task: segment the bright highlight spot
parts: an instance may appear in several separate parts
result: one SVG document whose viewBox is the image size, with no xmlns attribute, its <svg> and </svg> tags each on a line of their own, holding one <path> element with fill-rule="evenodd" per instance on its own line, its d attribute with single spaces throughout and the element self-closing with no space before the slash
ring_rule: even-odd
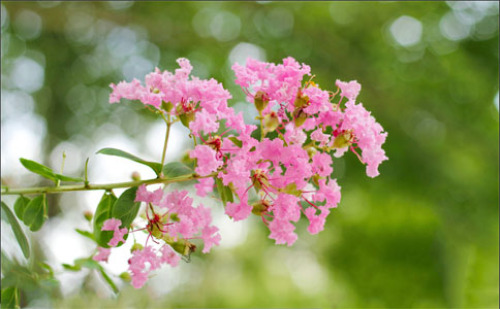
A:
<svg viewBox="0 0 500 309">
<path fill-rule="evenodd" d="M 422 35 L 422 29 L 423 31 L 422 23 L 418 20 L 412 17 L 404 15 L 395 20 L 390 27 L 390 32 L 396 42 L 400 45 L 405 47 L 409 47 L 415 45 L 420 42 Z"/>
</svg>

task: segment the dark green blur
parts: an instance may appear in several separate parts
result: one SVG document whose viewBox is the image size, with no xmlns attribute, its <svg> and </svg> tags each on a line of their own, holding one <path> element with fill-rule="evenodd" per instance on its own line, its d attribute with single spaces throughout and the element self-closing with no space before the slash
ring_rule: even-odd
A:
<svg viewBox="0 0 500 309">
<path fill-rule="evenodd" d="M 358 98 L 389 134 L 384 148 L 390 160 L 381 164 L 379 177 L 372 179 L 366 176 L 364 168 L 352 153 L 334 161 L 334 172 L 342 189 L 342 202 L 328 217 L 325 230 L 317 235 L 308 235 L 305 217 L 297 225 L 298 241 L 293 247 L 277 246 L 268 238 L 268 230 L 254 217 L 246 242 L 230 249 L 214 248 L 209 256 L 195 255 L 191 263 L 180 266 L 189 273 L 174 290 L 160 297 L 145 289 L 137 291 L 127 286 L 116 299 L 98 297 L 91 283 L 82 285 L 81 293 L 64 299 L 53 292 L 53 306 L 60 308 L 96 307 L 119 308 L 211 307 L 432 308 L 494 308 L 498 306 L 499 273 L 499 111 L 493 100 L 498 95 L 499 67 L 498 5 L 491 8 L 460 39 L 447 38 L 441 33 L 440 22 L 453 9 L 445 2 L 137 2 L 128 8 L 116 9 L 107 2 L 64 2 L 54 6 L 27 2 L 1 2 L 9 20 L 2 24 L 2 90 L 15 88 L 8 80 L 16 57 L 25 56 L 44 63 L 44 86 L 33 93 L 36 112 L 48 121 L 44 149 L 48 152 L 61 142 L 77 135 L 88 136 L 106 122 L 119 127 L 127 135 L 138 140 L 154 118 L 135 104 L 108 105 L 109 84 L 124 80 L 123 66 L 139 71 L 141 63 L 173 71 L 177 57 L 188 57 L 194 66 L 194 75 L 219 80 L 234 96 L 230 105 L 245 99 L 235 82 L 228 55 L 240 43 L 252 44 L 264 50 L 268 62 L 279 62 L 288 55 L 309 65 L 317 83 L 324 89 L 335 90 L 335 80 L 356 80 L 363 86 Z M 422 35 L 418 42 L 405 47 L 398 44 L 391 34 L 391 24 L 403 14 L 422 22 Z M 35 38 L 24 38 L 22 22 L 15 23 L 16 18 L 25 9 L 41 16 L 42 30 Z M 136 53 L 126 51 L 131 47 L 117 39 L 131 34 L 135 30 Z M 25 305 L 40 294 L 31 292 L 23 295 Z M 109 39 L 118 26 L 128 30 Z"/>
</svg>

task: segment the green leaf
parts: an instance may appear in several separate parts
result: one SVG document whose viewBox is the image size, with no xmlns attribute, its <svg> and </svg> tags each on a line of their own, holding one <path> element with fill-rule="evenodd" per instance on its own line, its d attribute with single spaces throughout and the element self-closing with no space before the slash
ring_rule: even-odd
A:
<svg viewBox="0 0 500 309">
<path fill-rule="evenodd" d="M 71 177 L 60 174 L 55 174 L 56 178 L 61 181 L 72 182 L 83 182 L 84 180 L 83 178 L 79 178 Z"/>
<path fill-rule="evenodd" d="M 111 148 L 103 148 L 96 153 L 99 154 L 103 154 L 107 155 L 116 156 L 128 159 L 133 161 L 147 166 L 153 169 L 156 174 L 159 175 L 161 171 L 162 167 L 160 163 L 152 162 L 144 160 L 138 157 L 126 152 L 119 149 Z"/>
<path fill-rule="evenodd" d="M 94 215 L 93 227 L 93 231 L 94 237 L 98 245 L 105 248 L 109 248 L 108 244 L 109 240 L 113 237 L 113 231 L 101 231 L 102 226 L 104 222 L 108 219 L 112 217 L 112 210 L 115 203 L 117 199 L 114 195 L 108 192 L 105 192 L 98 205 Z"/>
<path fill-rule="evenodd" d="M 54 272 L 52 268 L 49 264 L 42 262 L 38 262 L 38 265 L 43 268 L 47 270 L 49 274 L 49 277 L 52 278 L 54 277 Z"/>
<path fill-rule="evenodd" d="M 81 266 L 79 265 L 62 264 L 63 268 L 70 271 L 79 271 L 81 270 Z"/>
<path fill-rule="evenodd" d="M 89 231 L 79 230 L 81 229 L 75 229 L 75 231 L 81 235 L 90 239 L 94 241 L 95 241 L 95 237 L 94 234 Z"/>
<path fill-rule="evenodd" d="M 112 280 L 107 274 L 102 267 L 101 265 L 100 267 L 100 272 L 105 281 L 107 282 L 115 294 L 117 294 L 119 291 L 116 285 Z"/>
<path fill-rule="evenodd" d="M 21 227 L 15 216 L 8 206 L 3 202 L 1 202 L 1 207 L 5 214 L 11 226 L 17 241 L 19 244 L 22 250 L 24 256 L 28 259 L 30 255 L 30 252 L 28 240 Z"/>
<path fill-rule="evenodd" d="M 128 228 L 132 222 L 136 217 L 140 206 L 140 202 L 134 202 L 136 195 L 137 187 L 132 187 L 123 192 L 122 194 L 115 203 L 112 210 L 112 217 L 115 218 L 120 219 L 122 223 L 121 227 L 125 227 Z"/>
<path fill-rule="evenodd" d="M 74 265 L 64 264 L 63 265 L 64 268 L 71 271 L 78 271 L 82 269 L 80 268 L 84 268 L 93 269 L 99 271 L 104 279 L 109 285 L 115 294 L 119 292 L 118 288 L 109 276 L 105 271 L 103 267 L 96 261 L 90 257 L 88 258 L 83 258 L 77 259 L 74 261 Z"/>
<path fill-rule="evenodd" d="M 15 308 L 20 308 L 19 303 L 19 292 L 17 288 L 15 287 L 9 287 L 1 290 L 1 308 L 6 308 L 10 309 Z"/>
<path fill-rule="evenodd" d="M 172 163 L 165 164 L 163 168 L 163 173 L 164 177 L 169 178 L 173 178 L 191 174 L 195 173 L 194 172 L 194 171 L 184 164 L 179 162 L 170 162 Z"/>
<path fill-rule="evenodd" d="M 225 207 L 227 203 L 228 202 L 234 202 L 232 190 L 227 186 L 225 186 L 220 178 L 215 178 L 217 189 L 219 196 L 221 199 L 224 205 Z"/>
<path fill-rule="evenodd" d="M 31 199 L 28 198 L 23 196 L 19 196 L 14 205 L 14 211 L 17 216 L 20 220 L 23 220 L 23 215 L 26 208 Z"/>
<path fill-rule="evenodd" d="M 40 175 L 55 182 L 57 182 L 57 177 L 53 170 L 48 167 L 34 161 L 23 158 L 20 158 L 20 161 L 23 166 L 27 169 L 32 172 Z"/>
<path fill-rule="evenodd" d="M 101 269 L 101 265 L 96 261 L 91 258 L 79 258 L 81 259 L 77 259 L 73 262 L 75 262 L 75 266 L 82 267 L 99 270 Z"/>
<path fill-rule="evenodd" d="M 46 202 L 45 195 L 39 195 L 30 201 L 27 206 L 23 214 L 23 220 L 25 224 L 29 227 L 31 231 L 37 231 L 41 228 L 48 217 L 46 209 Z"/>
<path fill-rule="evenodd" d="M 228 140 L 231 140 L 237 147 L 241 148 L 242 146 L 242 141 L 237 138 L 238 137 L 232 136 L 228 138 L 230 139 Z"/>
</svg>

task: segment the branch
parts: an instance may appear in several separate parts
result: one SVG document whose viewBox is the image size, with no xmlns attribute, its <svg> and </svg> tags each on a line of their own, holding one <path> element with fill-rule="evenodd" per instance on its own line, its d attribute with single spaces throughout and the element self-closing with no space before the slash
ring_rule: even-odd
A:
<svg viewBox="0 0 500 309">
<path fill-rule="evenodd" d="M 44 193 L 48 194 L 75 191 L 107 190 L 118 188 L 125 188 L 139 186 L 143 184 L 147 185 L 161 183 L 165 184 L 188 181 L 200 178 L 208 178 L 217 175 L 217 171 L 206 176 L 200 176 L 194 173 L 171 178 L 158 178 L 143 180 L 126 182 L 103 184 L 71 185 L 61 186 L 22 188 L 14 188 L 2 187 L 1 192 L 2 195 L 32 194 L 39 194 Z"/>
</svg>

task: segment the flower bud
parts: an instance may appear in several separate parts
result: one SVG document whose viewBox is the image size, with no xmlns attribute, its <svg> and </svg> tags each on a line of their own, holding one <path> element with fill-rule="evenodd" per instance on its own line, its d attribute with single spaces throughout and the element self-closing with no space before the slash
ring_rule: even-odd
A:
<svg viewBox="0 0 500 309">
<path fill-rule="evenodd" d="M 297 96 L 294 102 L 294 106 L 297 108 L 305 107 L 309 105 L 309 98 L 307 96 L 297 95 Z"/>
<path fill-rule="evenodd" d="M 185 127 L 189 128 L 189 123 L 195 119 L 195 104 L 191 102 L 187 103 L 182 103 L 177 105 L 176 109 L 177 113 L 178 116 L 181 121 L 181 122 Z"/>
<path fill-rule="evenodd" d="M 260 112 L 266 108 L 269 102 L 269 100 L 265 92 L 261 91 L 257 91 L 257 92 L 254 97 L 254 102 L 257 110 Z"/>
<path fill-rule="evenodd" d="M 348 130 L 338 135 L 335 139 L 333 145 L 334 148 L 343 148 L 351 145 L 353 141 L 354 137 L 354 136 L 351 130 Z"/>
<path fill-rule="evenodd" d="M 170 246 L 177 252 L 185 256 L 189 257 L 190 254 L 196 251 L 196 246 L 192 243 L 186 240 L 182 240 L 171 243 L 170 242 Z"/>
<path fill-rule="evenodd" d="M 166 111 L 169 112 L 172 110 L 173 106 L 174 105 L 170 102 L 168 102 L 162 101 L 161 108 Z"/>
<path fill-rule="evenodd" d="M 252 205 L 252 213 L 258 216 L 262 216 L 263 213 L 266 212 L 269 206 L 269 205 L 265 200 L 261 200 L 253 204 Z"/>
<path fill-rule="evenodd" d="M 140 172 L 134 171 L 131 176 L 132 180 L 136 181 L 140 181 L 141 179 L 141 177 L 139 173 Z"/>
<path fill-rule="evenodd" d="M 142 250 L 144 248 L 143 245 L 142 245 L 138 243 L 134 243 L 130 250 L 132 252 L 136 251 L 137 250 Z"/>
<path fill-rule="evenodd" d="M 93 217 L 93 213 L 90 211 L 85 211 L 83 215 L 84 215 L 85 219 L 90 222 L 91 221 Z"/>
<path fill-rule="evenodd" d="M 189 123 L 193 121 L 195 117 L 195 113 L 194 112 L 190 112 L 190 113 L 183 114 L 179 114 L 179 119 L 180 119 L 182 124 L 186 127 L 189 128 Z"/>
<path fill-rule="evenodd" d="M 119 276 L 120 278 L 126 282 L 130 282 L 131 280 L 131 275 L 127 272 L 122 272 Z"/>
<path fill-rule="evenodd" d="M 298 197 L 302 195 L 302 191 L 297 189 L 296 184 L 297 183 L 289 183 L 285 188 L 280 190 L 282 192 L 284 192 L 288 194 L 293 195 Z"/>
<path fill-rule="evenodd" d="M 280 124 L 279 119 L 277 115 L 273 110 L 271 113 L 267 114 L 264 118 L 263 122 L 266 130 L 268 132 L 274 131 L 279 125 Z"/>
<path fill-rule="evenodd" d="M 296 108 L 293 113 L 294 121 L 294 123 L 296 127 L 300 127 L 306 120 L 308 116 L 303 110 L 303 108 Z"/>
</svg>

